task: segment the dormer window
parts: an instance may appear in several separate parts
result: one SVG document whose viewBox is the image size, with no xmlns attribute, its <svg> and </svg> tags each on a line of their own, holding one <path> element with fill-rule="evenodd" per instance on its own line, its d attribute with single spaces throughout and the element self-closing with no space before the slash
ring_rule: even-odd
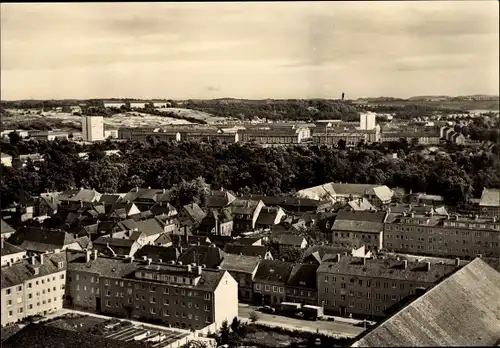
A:
<svg viewBox="0 0 500 348">
<path fill-rule="evenodd" d="M 34 267 L 33 269 L 34 275 L 38 275 L 39 273 L 39 267 Z"/>
<path fill-rule="evenodd" d="M 58 262 L 58 269 L 60 269 L 64 268 L 64 262 L 60 261 L 62 262 Z"/>
</svg>

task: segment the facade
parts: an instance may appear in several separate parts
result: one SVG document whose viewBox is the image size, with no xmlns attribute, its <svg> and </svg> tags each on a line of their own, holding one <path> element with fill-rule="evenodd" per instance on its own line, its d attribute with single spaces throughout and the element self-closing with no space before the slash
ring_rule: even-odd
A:
<svg viewBox="0 0 500 348">
<path fill-rule="evenodd" d="M 383 248 L 383 239 L 384 223 L 386 216 L 385 212 L 348 211 L 347 211 L 340 211 L 331 227 L 331 246 L 340 247 L 358 248 L 364 245 L 368 250 L 379 250 Z"/>
<path fill-rule="evenodd" d="M 16 231 L 15 229 L 8 224 L 2 219 L 1 218 L 0 233 L 0 237 L 2 240 L 10 238 Z"/>
<path fill-rule="evenodd" d="M 360 113 L 360 129 L 363 130 L 371 130 L 375 129 L 376 125 L 376 114 L 372 112 L 362 112 L 364 113 Z"/>
<path fill-rule="evenodd" d="M 237 283 L 227 271 L 210 269 L 192 265 L 179 265 L 160 263 L 152 263 L 151 260 L 141 261 L 126 259 L 100 257 L 94 258 L 86 255 L 77 257 L 69 262 L 67 294 L 74 306 L 95 309 L 103 314 L 140 319 L 158 320 L 170 326 L 187 329 L 201 329 L 213 323 L 221 324 L 225 320 L 229 321 L 238 316 Z"/>
<path fill-rule="evenodd" d="M 233 217 L 233 230 L 236 232 L 246 232 L 255 230 L 257 220 L 261 210 L 264 206 L 264 203 L 260 200 L 246 199 L 248 200 L 240 199 L 236 199 L 230 204 L 229 208 Z"/>
<path fill-rule="evenodd" d="M 96 141 L 100 141 L 104 140 L 104 127 L 103 116 L 82 116 L 82 132 L 83 140 L 91 142 Z"/>
<path fill-rule="evenodd" d="M 1 267 L 11 265 L 25 258 L 27 254 L 25 250 L 7 242 L 3 238 L 0 240 L 1 246 Z"/>
<path fill-rule="evenodd" d="M 257 144 L 266 145 L 276 145 L 299 144 L 302 140 L 303 132 L 293 128 L 283 128 L 281 129 L 248 129 L 240 131 L 240 141 L 245 142 L 253 142 Z"/>
<path fill-rule="evenodd" d="M 284 211 L 281 207 L 263 207 L 260 212 L 258 218 L 256 222 L 256 227 L 264 229 L 270 228 L 275 225 L 279 224 L 286 215 Z"/>
<path fill-rule="evenodd" d="M 3 326 L 17 322 L 27 317 L 38 314 L 43 315 L 62 308 L 65 289 L 66 277 L 66 256 L 64 252 L 45 254 L 24 259 L 9 266 L 2 266 L 1 273 L 1 285 L 2 289 L 1 304 L 1 325 Z"/>
<path fill-rule="evenodd" d="M 473 218 L 439 216 L 431 214 L 419 215 L 413 213 L 407 214 L 389 214 L 384 227 L 384 249 L 400 252 L 451 257 L 458 257 L 471 259 L 479 255 L 487 257 L 500 257 L 500 222 L 493 218 L 481 218 L 477 216 Z"/>
<path fill-rule="evenodd" d="M 254 278 L 254 302 L 264 305 L 271 305 L 275 306 L 285 301 L 286 298 L 285 287 L 290 275 L 293 267 L 293 263 L 275 260 L 261 260 Z"/>
<path fill-rule="evenodd" d="M 333 130 L 329 131 L 323 132 L 315 132 L 312 137 L 314 144 L 320 145 L 324 145 L 337 146 L 339 143 L 339 141 L 344 141 L 346 147 L 353 147 L 357 146 L 361 142 L 366 142 L 367 138 L 365 133 L 353 131 L 347 132 L 346 131 L 340 132 Z"/>
<path fill-rule="evenodd" d="M 435 264 L 393 260 L 369 259 L 342 255 L 338 254 L 335 262 L 323 262 L 317 269 L 318 304 L 324 306 L 325 311 L 343 316 L 351 314 L 374 317 L 384 317 L 387 310 L 406 297 L 415 294 L 417 288 L 427 289 L 460 267 L 456 265 L 443 264 Z"/>
<path fill-rule="evenodd" d="M 491 217 L 500 218 L 500 189 L 490 189 L 484 188 L 481 197 L 479 204 L 479 215 L 483 217 Z"/>
<path fill-rule="evenodd" d="M 242 255 L 226 254 L 225 257 L 220 266 L 221 269 L 228 271 L 238 284 L 238 299 L 241 301 L 251 301 L 253 298 L 253 281 L 261 258 L 257 256 L 248 256 Z"/>
<path fill-rule="evenodd" d="M 317 297 L 316 272 L 319 265 L 309 264 L 295 264 L 293 267 L 285 287 L 286 297 L 286 301 L 289 302 L 299 303 L 307 305 L 317 305 L 318 301 Z"/>
<path fill-rule="evenodd" d="M 396 132 L 381 132 L 380 142 L 398 142 L 402 139 L 406 139 L 410 143 L 422 145 L 438 145 L 440 142 L 440 137 L 438 132 L 427 132 L 421 131 L 409 132 L 400 131 Z"/>
<path fill-rule="evenodd" d="M 227 133 L 219 132 L 216 130 L 211 131 L 211 130 L 203 130 L 201 131 L 184 131 L 180 132 L 180 137 L 181 141 L 198 141 L 209 142 L 217 140 L 223 143 L 232 144 L 239 142 L 239 133 Z"/>
</svg>

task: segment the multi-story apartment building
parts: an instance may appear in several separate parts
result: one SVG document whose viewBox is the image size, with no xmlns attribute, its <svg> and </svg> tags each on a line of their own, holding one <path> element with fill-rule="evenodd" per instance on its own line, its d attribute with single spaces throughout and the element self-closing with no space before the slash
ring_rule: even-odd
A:
<svg viewBox="0 0 500 348">
<path fill-rule="evenodd" d="M 0 238 L 1 248 L 0 247 L 1 255 L 1 266 L 11 265 L 23 259 L 27 254 L 26 250 L 18 247 L 7 242 Z"/>
<path fill-rule="evenodd" d="M 380 138 L 380 142 L 398 142 L 402 139 L 406 139 L 410 143 L 418 144 L 423 145 L 438 145 L 440 142 L 440 138 L 439 131 L 429 131 L 431 132 L 423 131 L 417 131 L 412 132 L 405 131 L 389 132 L 382 132 Z"/>
<path fill-rule="evenodd" d="M 14 323 L 27 317 L 39 314 L 44 316 L 48 313 L 62 308 L 65 290 L 66 276 L 66 256 L 64 252 L 58 252 L 50 254 L 43 254 L 24 259 L 11 265 L 1 267 L 1 285 L 2 289 L 1 304 L 1 326 Z"/>
<path fill-rule="evenodd" d="M 484 188 L 482 192 L 481 198 L 479 204 L 479 216 L 500 218 L 500 189 L 490 189 Z"/>
<path fill-rule="evenodd" d="M 330 239 L 333 246 L 342 247 L 351 247 L 358 248 L 364 245 L 370 250 L 380 250 L 383 246 L 383 237 L 384 223 L 387 214 L 386 212 L 354 211 L 340 211 L 334 221 L 331 228 L 331 235 Z"/>
<path fill-rule="evenodd" d="M 374 317 L 384 317 L 387 310 L 405 297 L 415 294 L 416 289 L 421 288 L 427 289 L 460 267 L 456 264 L 437 264 L 413 262 L 406 260 L 389 260 L 360 258 L 337 254 L 337 260 L 332 262 L 324 262 L 317 269 L 318 304 L 324 306 L 325 311 L 345 316 L 351 314 L 364 315 Z"/>
<path fill-rule="evenodd" d="M 100 141 L 104 139 L 104 129 L 103 116 L 82 116 L 82 133 L 84 141 Z"/>
<path fill-rule="evenodd" d="M 229 254 L 225 254 L 224 260 L 221 262 L 220 268 L 229 272 L 238 283 L 238 299 L 246 301 L 251 301 L 253 297 L 253 281 L 261 258 L 257 256 L 252 256 Z"/>
<path fill-rule="evenodd" d="M 217 140 L 223 143 L 232 144 L 239 142 L 239 133 L 224 133 L 215 129 L 214 130 L 208 129 L 206 130 L 198 130 L 180 131 L 180 139 L 183 141 L 198 141 L 209 142 Z"/>
<path fill-rule="evenodd" d="M 473 218 L 442 216 L 430 214 L 425 215 L 407 214 L 391 214 L 387 218 L 384 228 L 384 248 L 397 252 L 414 253 L 439 256 L 456 257 L 471 259 L 479 255 L 487 257 L 500 257 L 500 222 L 493 218 L 481 218 L 477 216 Z"/>
<path fill-rule="evenodd" d="M 293 267 L 293 263 L 275 260 L 261 260 L 254 278 L 254 300 L 256 303 L 260 303 L 264 305 L 278 305 L 285 300 L 286 296 L 285 289 L 286 284 L 290 276 Z"/>
<path fill-rule="evenodd" d="M 295 264 L 293 267 L 285 287 L 286 297 L 286 301 L 311 305 L 317 305 L 317 297 L 316 272 L 319 265 L 311 264 Z"/>
<path fill-rule="evenodd" d="M 302 134 L 299 130 L 292 128 L 279 128 L 275 129 L 248 129 L 240 131 L 240 141 L 245 142 L 254 142 L 257 144 L 286 145 L 287 144 L 299 144 L 302 139 Z"/>
<path fill-rule="evenodd" d="M 329 130 L 324 132 L 315 132 L 312 137 L 314 144 L 323 145 L 330 145 L 335 146 L 339 144 L 339 141 L 344 141 L 347 147 L 354 147 L 358 145 L 361 141 L 366 143 L 367 137 L 365 133 L 353 131 L 345 131 L 341 132 L 332 130 L 330 132 Z"/>
<path fill-rule="evenodd" d="M 233 217 L 233 231 L 238 232 L 244 232 L 253 231 L 256 227 L 256 223 L 261 210 L 264 207 L 264 203 L 260 200 L 248 199 L 236 199 L 230 204 L 229 209 Z"/>
<path fill-rule="evenodd" d="M 68 296 L 71 304 L 76 306 L 90 308 L 109 315 L 152 320 L 157 320 L 174 327 L 194 329 L 200 329 L 215 322 L 219 324 L 226 320 L 230 321 L 238 315 L 238 284 L 226 270 L 202 268 L 202 266 L 159 263 L 152 263 L 150 259 L 137 261 L 132 258 L 124 259 L 86 254 L 87 255 L 72 255 L 68 267 Z"/>
</svg>

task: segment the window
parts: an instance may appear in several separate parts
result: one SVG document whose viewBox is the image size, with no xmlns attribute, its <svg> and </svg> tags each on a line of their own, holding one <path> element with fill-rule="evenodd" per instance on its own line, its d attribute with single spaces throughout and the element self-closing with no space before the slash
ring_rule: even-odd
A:
<svg viewBox="0 0 500 348">
<path fill-rule="evenodd" d="M 341 295 L 340 298 L 341 301 L 345 301 L 346 296 L 345 295 Z"/>
<path fill-rule="evenodd" d="M 151 308 L 150 309 L 150 313 L 152 314 L 156 314 L 155 308 L 153 307 Z"/>
<path fill-rule="evenodd" d="M 17 288 L 17 292 L 21 292 L 22 290 L 22 286 L 18 286 Z"/>
<path fill-rule="evenodd" d="M 169 311 L 168 310 L 164 310 L 163 315 L 165 316 L 169 316 Z"/>
<path fill-rule="evenodd" d="M 80 280 L 79 279 L 79 275 L 77 273 L 76 275 L 76 281 Z M 108 280 L 106 285 L 109 285 L 109 280 Z"/>
<path fill-rule="evenodd" d="M 6 295 L 10 295 L 11 293 L 11 289 L 6 289 Z"/>
<path fill-rule="evenodd" d="M 209 305 L 205 305 L 204 308 L 205 311 L 210 311 L 211 310 L 211 306 Z"/>
<path fill-rule="evenodd" d="M 154 303 L 152 304 L 156 303 L 156 300 L 154 296 L 151 296 L 150 299 L 150 303 Z"/>
<path fill-rule="evenodd" d="M 204 299 L 206 300 L 210 300 L 211 296 L 210 298 L 210 293 L 206 293 Z"/>
<path fill-rule="evenodd" d="M 261 290 L 261 285 L 259 284 L 255 284 L 255 289 L 257 290 Z"/>
<path fill-rule="evenodd" d="M 30 281 L 27 285 L 28 288 L 32 288 L 32 284 Z"/>
<path fill-rule="evenodd" d="M 7 302 L 7 306 L 11 306 L 12 304 L 12 300 L 8 300 Z"/>
<path fill-rule="evenodd" d="M 167 306 L 169 305 L 169 299 L 163 299 L 163 304 Z"/>
<path fill-rule="evenodd" d="M 13 311 L 9 311 L 8 313 L 9 317 L 13 315 Z"/>
<path fill-rule="evenodd" d="M 324 278 L 324 282 L 328 282 L 328 275 L 325 275 Z"/>
<path fill-rule="evenodd" d="M 32 294 L 30 294 L 32 293 L 28 294 L 28 299 L 32 299 Z"/>
<path fill-rule="evenodd" d="M 111 302 L 108 300 L 106 300 L 106 307 L 111 307 Z"/>
<path fill-rule="evenodd" d="M 164 290 L 164 294 L 169 294 L 169 288 L 165 288 Z"/>
<path fill-rule="evenodd" d="M 265 285 L 265 291 L 270 291 L 270 286 L 269 285 Z"/>
<path fill-rule="evenodd" d="M 205 318 L 205 322 L 210 323 L 211 321 L 211 316 L 206 316 Z"/>
</svg>

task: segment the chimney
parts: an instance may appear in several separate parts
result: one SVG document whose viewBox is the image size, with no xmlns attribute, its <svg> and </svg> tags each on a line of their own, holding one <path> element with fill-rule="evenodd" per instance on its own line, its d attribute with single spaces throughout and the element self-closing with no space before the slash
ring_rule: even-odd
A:
<svg viewBox="0 0 500 348">
<path fill-rule="evenodd" d="M 366 265 L 366 257 L 362 257 L 362 264 L 365 265 Z"/>
<path fill-rule="evenodd" d="M 403 260 L 403 269 L 405 269 L 405 271 L 408 267 L 408 260 Z"/>
<path fill-rule="evenodd" d="M 335 256 L 338 256 L 336 258 L 337 262 L 340 262 L 341 256 L 341 254 L 339 253 Z"/>
<path fill-rule="evenodd" d="M 150 259 L 149 257 L 147 260 L 147 265 L 151 265 L 152 261 L 151 257 Z"/>
<path fill-rule="evenodd" d="M 43 265 L 44 263 L 44 255 L 42 254 L 40 254 L 40 264 Z"/>
<path fill-rule="evenodd" d="M 30 259 L 30 263 L 33 265 L 37 264 L 36 263 L 36 257 L 34 256 L 33 255 Z"/>
<path fill-rule="evenodd" d="M 139 191 L 139 187 L 137 185 L 135 188 L 135 192 L 138 192 Z"/>
<path fill-rule="evenodd" d="M 98 256 L 98 250 L 96 249 L 94 250 L 93 251 L 93 259 L 96 260 Z"/>
<path fill-rule="evenodd" d="M 478 258 L 482 258 L 482 254 L 478 254 L 477 256 Z"/>
<path fill-rule="evenodd" d="M 431 268 L 431 263 L 430 262 L 426 262 L 426 269 L 429 273 Z"/>
<path fill-rule="evenodd" d="M 455 264 L 456 266 L 460 266 L 460 258 L 456 258 L 455 260 Z"/>
<path fill-rule="evenodd" d="M 192 267 L 189 263 L 187 266 L 187 272 L 190 272 L 188 273 L 192 272 Z"/>
<path fill-rule="evenodd" d="M 143 256 L 142 258 L 145 262 L 148 258 L 147 256 Z"/>
<path fill-rule="evenodd" d="M 202 266 L 197 266 L 197 274 L 200 275 L 202 274 Z"/>
<path fill-rule="evenodd" d="M 131 263 L 135 262 L 134 261 L 134 257 L 132 256 L 130 256 L 129 261 Z"/>
<path fill-rule="evenodd" d="M 413 212 L 411 212 L 411 217 L 414 218 L 415 217 L 415 213 Z"/>
<path fill-rule="evenodd" d="M 476 214 L 474 217 L 474 218 L 476 221 L 479 220 L 479 216 Z"/>
<path fill-rule="evenodd" d="M 91 251 L 87 250 L 86 253 L 86 263 L 89 263 L 91 258 L 90 255 L 91 257 Z"/>
</svg>

